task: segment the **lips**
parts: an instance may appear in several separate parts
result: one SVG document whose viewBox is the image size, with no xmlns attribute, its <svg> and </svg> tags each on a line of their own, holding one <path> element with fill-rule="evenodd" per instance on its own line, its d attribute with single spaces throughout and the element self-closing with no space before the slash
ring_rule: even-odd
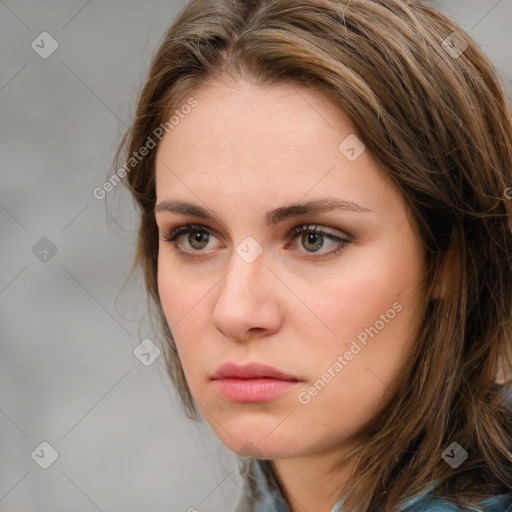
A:
<svg viewBox="0 0 512 512">
<path fill-rule="evenodd" d="M 219 367 L 211 378 L 212 382 L 220 396 L 229 401 L 240 404 L 256 404 L 273 400 L 286 394 L 290 394 L 302 382 L 296 376 L 283 372 L 271 366 L 259 363 L 251 363 L 241 366 L 231 363 L 225 363 Z"/>
<path fill-rule="evenodd" d="M 251 363 L 240 366 L 233 363 L 224 363 L 218 368 L 210 379 L 215 380 L 228 378 L 239 379 L 261 379 L 265 378 L 277 380 L 290 381 L 301 381 L 298 377 L 292 375 L 281 371 L 271 366 L 259 363 Z"/>
</svg>

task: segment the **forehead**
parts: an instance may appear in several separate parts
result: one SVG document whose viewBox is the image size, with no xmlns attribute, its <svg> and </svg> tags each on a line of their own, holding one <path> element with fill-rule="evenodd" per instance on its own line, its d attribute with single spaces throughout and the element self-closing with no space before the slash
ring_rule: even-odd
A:
<svg viewBox="0 0 512 512">
<path fill-rule="evenodd" d="M 348 160 L 340 151 L 339 146 L 347 137 L 356 135 L 356 128 L 351 119 L 320 94 L 292 83 L 284 83 L 263 87 L 243 82 L 228 84 L 214 82 L 194 95 L 197 104 L 178 124 L 163 137 L 158 149 L 156 164 L 157 201 L 164 199 L 171 191 L 181 199 L 207 198 L 212 202 L 227 195 L 233 203 L 243 204 L 249 201 L 254 204 L 264 198 L 267 205 L 279 196 L 279 202 L 288 203 L 297 201 L 307 195 L 331 195 L 337 191 L 346 199 L 362 202 L 365 196 L 383 192 L 382 188 L 387 186 L 375 161 L 368 151 L 364 151 L 355 161 Z"/>
<path fill-rule="evenodd" d="M 317 93 L 313 93 L 294 84 L 278 84 L 267 87 L 256 86 L 245 82 L 237 82 L 229 85 L 215 82 L 193 95 L 198 103 L 163 139 L 159 149 L 159 157 L 164 153 L 172 153 L 174 158 L 181 163 L 181 158 L 186 155 L 187 161 L 201 162 L 206 159 L 211 163 L 222 163 L 224 167 L 234 167 L 240 162 L 276 161 L 281 163 L 300 161 L 305 157 L 309 160 L 312 151 L 322 145 L 323 150 L 330 149 L 329 153 L 336 154 L 341 135 L 352 133 L 355 129 L 350 119 L 331 105 Z"/>
</svg>

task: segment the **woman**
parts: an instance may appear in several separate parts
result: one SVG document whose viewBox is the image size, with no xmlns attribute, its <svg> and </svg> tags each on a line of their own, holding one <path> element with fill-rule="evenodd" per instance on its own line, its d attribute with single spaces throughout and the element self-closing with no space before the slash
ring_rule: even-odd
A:
<svg viewBox="0 0 512 512">
<path fill-rule="evenodd" d="M 512 182 L 512 113 L 496 71 L 469 35 L 436 9 L 418 0 L 214 0 L 192 0 L 185 6 L 164 37 L 154 57 L 138 102 L 136 117 L 119 150 L 126 163 L 116 173 L 125 180 L 140 210 L 140 226 L 134 266 L 142 268 L 148 293 L 160 321 L 167 369 L 189 418 L 197 420 L 200 412 L 223 443 L 240 457 L 244 488 L 234 510 L 328 511 L 455 510 L 512 511 L 512 416 L 509 402 L 512 370 L 512 248 L 510 187 Z"/>
</svg>

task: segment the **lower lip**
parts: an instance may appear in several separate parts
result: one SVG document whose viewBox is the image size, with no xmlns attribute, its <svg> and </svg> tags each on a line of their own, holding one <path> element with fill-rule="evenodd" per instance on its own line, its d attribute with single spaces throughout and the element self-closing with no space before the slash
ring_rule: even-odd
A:
<svg viewBox="0 0 512 512">
<path fill-rule="evenodd" d="M 214 380 L 220 394 L 228 400 L 239 403 L 256 403 L 270 400 L 284 393 L 297 386 L 301 382 L 267 378 L 244 379 L 236 378 L 223 378 Z"/>
</svg>

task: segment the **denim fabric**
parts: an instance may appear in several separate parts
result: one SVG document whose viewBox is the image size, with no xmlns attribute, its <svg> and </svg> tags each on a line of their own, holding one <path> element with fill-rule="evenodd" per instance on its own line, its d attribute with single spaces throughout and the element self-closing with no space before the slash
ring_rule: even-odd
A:
<svg viewBox="0 0 512 512">
<path fill-rule="evenodd" d="M 270 461 L 266 460 L 252 459 L 249 462 L 249 474 L 253 478 L 245 481 L 240 498 L 233 512 L 290 512 L 290 509 L 271 471 Z M 403 512 L 461 512 L 458 507 L 440 498 L 431 496 L 430 493 L 440 484 L 437 480 L 424 491 L 406 500 L 400 509 Z M 512 512 L 512 500 L 504 494 L 487 499 L 480 503 L 482 512 Z M 340 498 L 330 512 L 343 512 L 342 504 L 343 500 Z M 473 512 L 481 512 L 476 507 Z"/>
</svg>

